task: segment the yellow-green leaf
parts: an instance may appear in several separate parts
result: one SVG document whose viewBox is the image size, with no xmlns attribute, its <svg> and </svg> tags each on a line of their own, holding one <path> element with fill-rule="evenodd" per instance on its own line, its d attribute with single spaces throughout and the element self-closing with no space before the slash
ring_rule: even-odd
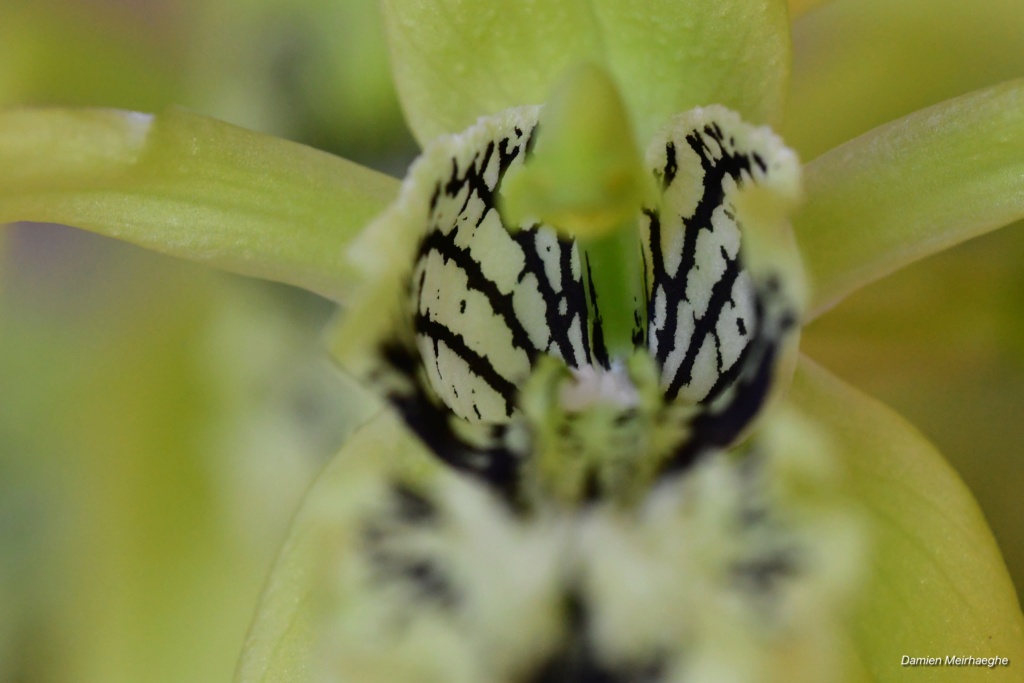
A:
<svg viewBox="0 0 1024 683">
<path fill-rule="evenodd" d="M 753 123 L 778 123 L 789 75 L 789 25 L 786 3 L 780 0 L 750 0 L 713 3 L 665 0 L 639 3 L 616 0 L 575 0 L 553 3 L 531 0 L 512 2 L 383 0 L 394 73 L 407 118 L 421 145 L 443 133 L 456 132 L 468 127 L 479 117 L 519 105 L 540 103 L 566 69 L 588 61 L 606 64 L 616 80 L 633 115 L 642 141 L 672 115 L 700 105 L 723 104 Z"/>
</svg>

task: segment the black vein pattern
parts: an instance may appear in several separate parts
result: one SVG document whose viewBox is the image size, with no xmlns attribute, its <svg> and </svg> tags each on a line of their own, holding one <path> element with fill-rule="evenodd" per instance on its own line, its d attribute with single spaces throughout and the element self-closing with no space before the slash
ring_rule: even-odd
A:
<svg viewBox="0 0 1024 683">
<path fill-rule="evenodd" d="M 556 355 L 574 368 L 590 362 L 591 355 L 586 298 L 576 243 L 558 236 L 551 227 L 534 225 L 511 231 L 502 222 L 495 202 L 502 182 L 512 163 L 526 155 L 535 136 L 536 128 L 527 133 L 517 126 L 511 135 L 488 143 L 463 165 L 453 159 L 449 177 L 437 181 L 432 197 L 427 231 L 419 248 L 413 292 L 414 329 L 435 390 L 465 419 L 495 422 L 506 420 L 513 414 L 518 385 L 527 378 L 539 353 Z M 457 277 L 460 300 L 457 314 L 441 292 Z M 511 281 L 491 275 L 514 261 L 521 265 Z M 508 253 L 493 253 L 496 242 Z M 516 308 L 528 306 L 533 317 Z M 496 229 L 505 233 L 500 240 L 494 233 Z"/>
<path fill-rule="evenodd" d="M 369 589 L 385 590 L 396 588 L 404 593 L 406 600 L 395 604 L 411 616 L 426 607 L 445 613 L 454 611 L 463 600 L 460 590 L 448 571 L 444 555 L 414 549 L 408 541 L 413 534 L 437 532 L 441 522 L 435 502 L 423 493 L 401 482 L 393 482 L 387 495 L 385 509 L 376 511 L 362 522 L 360 531 L 361 553 L 370 566 L 372 584 Z"/>
<path fill-rule="evenodd" d="M 728 177 L 739 186 L 748 181 L 755 164 L 762 172 L 767 168 L 761 155 L 734 150 L 734 139 L 727 139 L 718 123 L 709 123 L 701 129 L 688 132 L 682 139 L 699 160 L 702 177 L 701 196 L 689 215 L 671 215 L 672 201 L 666 201 L 666 209 L 660 213 L 651 209 L 644 209 L 647 224 L 646 253 L 649 274 L 648 329 L 649 348 L 663 369 L 663 383 L 666 399 L 673 402 L 693 380 L 699 353 L 708 343 L 713 344 L 716 382 L 695 398 L 704 402 L 711 402 L 734 381 L 745 360 L 747 345 L 731 363 L 726 363 L 721 351 L 723 344 L 722 318 L 727 308 L 740 307 L 736 293 L 744 288 L 752 295 L 751 286 L 741 281 L 742 267 L 738 250 L 730 254 L 723 246 L 718 250 L 725 268 L 711 287 L 703 314 L 697 313 L 698 302 L 691 300 L 694 279 L 702 268 L 710 268 L 711 264 L 701 262 L 698 246 L 702 233 L 709 239 L 717 229 L 711 220 L 718 209 L 741 231 L 733 208 L 727 198 L 725 182 Z M 666 163 L 655 173 L 667 195 L 678 177 L 678 151 L 674 139 L 666 144 Z M 678 267 L 671 273 L 663 249 L 665 232 L 681 230 L 682 240 Z M 731 334 L 748 339 L 757 321 L 739 317 Z M 680 309 L 692 313 L 692 331 L 680 317 Z"/>
<path fill-rule="evenodd" d="M 413 432 L 446 464 L 482 479 L 514 506 L 519 497 L 521 464 L 530 456 L 528 443 L 506 444 L 522 386 L 540 354 L 559 356 L 569 367 L 611 366 L 590 265 L 573 240 L 560 237 L 551 226 L 535 224 L 514 229 L 503 222 L 496 201 L 507 172 L 527 157 L 537 137 L 536 123 L 520 126 L 452 157 L 449 170 L 436 179 L 423 220 L 425 227 L 409 282 L 410 332 L 387 340 L 379 352 L 392 379 L 379 383 Z M 661 209 L 643 209 L 640 224 L 647 317 L 646 330 L 638 312 L 633 339 L 638 348 L 646 347 L 660 368 L 665 403 L 686 402 L 703 406 L 688 422 L 687 438 L 667 456 L 661 469 L 665 475 L 685 470 L 705 451 L 730 446 L 760 409 L 768 395 L 781 342 L 796 320 L 778 288 L 755 283 L 742 264 L 740 248 L 742 229 L 732 202 L 732 191 L 767 174 L 767 162 L 757 150 L 741 149 L 716 121 L 668 133 L 663 163 L 653 171 L 665 195 Z"/>
<path fill-rule="evenodd" d="M 514 452 L 504 444 L 505 425 L 491 425 L 482 430 L 478 441 L 469 441 L 459 428 L 462 420 L 434 395 L 422 373 L 422 361 L 416 349 L 397 342 L 387 342 L 380 351 L 389 377 L 405 379 L 401 385 L 385 390 L 385 397 L 395 408 L 411 431 L 445 464 L 485 482 L 510 504 L 516 505 L 522 455 Z M 372 379 L 384 386 L 385 382 L 378 377 Z"/>
</svg>

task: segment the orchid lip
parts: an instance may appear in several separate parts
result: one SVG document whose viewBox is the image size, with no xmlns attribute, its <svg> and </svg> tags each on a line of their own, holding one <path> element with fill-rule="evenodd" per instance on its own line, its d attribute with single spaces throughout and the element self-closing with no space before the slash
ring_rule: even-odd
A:
<svg viewBox="0 0 1024 683">
<path fill-rule="evenodd" d="M 784 387 L 785 374 L 776 371 L 795 347 L 802 284 L 789 243 L 776 237 L 787 232 L 775 208 L 795 205 L 800 171 L 794 155 L 767 129 L 751 127 L 723 107 L 707 107 L 677 116 L 650 143 L 643 168 L 660 193 L 635 210 L 635 221 L 622 223 L 612 237 L 639 242 L 631 313 L 622 317 L 636 326 L 625 335 L 632 348 L 611 350 L 607 343 L 613 331 L 603 312 L 608 288 L 594 285 L 603 278 L 626 276 L 632 269 L 604 271 L 580 240 L 532 215 L 512 224 L 499 206 L 508 178 L 529 169 L 552 145 L 543 136 L 557 134 L 558 126 L 537 126 L 544 110 L 529 106 L 486 118 L 462 134 L 438 139 L 413 167 L 398 201 L 369 232 L 409 236 L 411 263 L 384 275 L 394 296 L 388 325 L 380 325 L 368 347 L 388 350 L 349 365 L 362 371 L 438 458 L 517 500 L 524 494 L 528 465 L 543 441 L 553 450 L 561 440 L 544 436 L 562 416 L 574 415 L 591 425 L 617 418 L 622 429 L 657 429 L 670 424 L 673 436 L 639 442 L 601 462 L 633 461 L 631 478 L 685 472 L 703 455 L 729 448 L 746 435 L 767 401 Z M 350 338 L 365 339 L 368 314 L 353 316 Z M 563 441 L 581 436 L 580 428 L 565 426 Z M 621 411 L 620 417 L 593 417 L 609 408 Z M 746 201 L 751 187 L 759 191 L 758 203 Z"/>
</svg>

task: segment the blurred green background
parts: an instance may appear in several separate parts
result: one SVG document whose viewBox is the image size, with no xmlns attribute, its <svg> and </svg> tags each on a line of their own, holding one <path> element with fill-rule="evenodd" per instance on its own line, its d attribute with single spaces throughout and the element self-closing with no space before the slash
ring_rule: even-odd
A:
<svg viewBox="0 0 1024 683">
<path fill-rule="evenodd" d="M 330 304 L 304 292 L 229 276 L 59 226 L 19 225 L 0 233 L 0 675 L 0 682 L 229 680 L 261 586 L 294 509 L 312 477 L 358 421 L 362 406 L 358 396 L 328 364 L 318 338 L 332 311 Z M 374 0 L 3 0 L 0 28 L 0 105 L 41 104 L 101 106 L 153 111 L 172 104 L 314 145 L 400 176 L 415 153 L 392 88 Z M 809 327 L 804 350 L 840 375 L 898 410 L 933 440 L 961 472 L 989 519 L 1019 588 L 1024 587 L 1024 532 L 1019 491 L 1024 490 L 1024 231 L 1018 225 L 934 257 L 865 289 Z M 784 137 L 807 159 L 905 112 L 1024 73 L 1024 2 L 991 0 L 968 5 L 947 0 L 834 0 L 800 17 L 794 24 L 795 69 Z"/>
</svg>

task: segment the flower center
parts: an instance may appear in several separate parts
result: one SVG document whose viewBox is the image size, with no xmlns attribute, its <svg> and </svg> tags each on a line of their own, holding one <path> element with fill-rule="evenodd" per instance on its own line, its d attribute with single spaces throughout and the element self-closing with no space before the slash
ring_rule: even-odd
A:
<svg viewBox="0 0 1024 683">
<path fill-rule="evenodd" d="M 625 366 L 620 360 L 615 360 L 609 369 L 599 368 L 589 365 L 579 368 L 572 368 L 572 379 L 563 384 L 560 394 L 560 405 L 567 413 L 581 413 L 595 405 L 603 403 L 624 410 L 637 408 L 640 402 L 639 390 L 628 375 Z"/>
<path fill-rule="evenodd" d="M 604 482 L 598 495 L 645 486 L 654 476 L 685 469 L 705 452 L 730 446 L 745 433 L 774 386 L 778 362 L 792 345 L 800 307 L 799 276 L 791 266 L 794 253 L 772 208 L 794 202 L 800 174 L 795 157 L 768 129 L 752 127 L 724 108 L 711 107 L 676 116 L 650 143 L 644 164 L 660 195 L 638 206 L 618 237 L 637 244 L 636 281 L 619 283 L 632 295 L 627 315 L 612 316 L 630 330 L 610 329 L 602 307 L 615 290 L 601 259 L 591 260 L 587 245 L 553 225 L 532 217 L 513 224 L 500 210 L 506 176 L 530 164 L 535 142 L 550 130 L 538 127 L 539 108 L 510 109 L 429 148 L 413 170 L 398 205 L 383 221 L 401 220 L 418 238 L 411 271 L 405 271 L 405 303 L 391 314 L 404 323 L 388 331 L 382 344 L 379 386 L 429 448 L 448 464 L 474 473 L 515 497 L 522 487 L 523 466 L 531 460 L 565 462 L 565 452 L 585 452 L 589 470 L 572 474 L 565 498 L 580 498 L 593 481 Z M 541 359 L 557 361 L 550 381 L 536 379 Z M 561 463 L 539 476 L 558 489 Z M 610 353 L 607 338 L 626 339 L 632 348 Z M 608 441 L 590 437 L 607 432 Z M 570 426 L 559 421 L 575 414 Z M 627 362 L 632 354 L 646 360 Z"/>
</svg>

